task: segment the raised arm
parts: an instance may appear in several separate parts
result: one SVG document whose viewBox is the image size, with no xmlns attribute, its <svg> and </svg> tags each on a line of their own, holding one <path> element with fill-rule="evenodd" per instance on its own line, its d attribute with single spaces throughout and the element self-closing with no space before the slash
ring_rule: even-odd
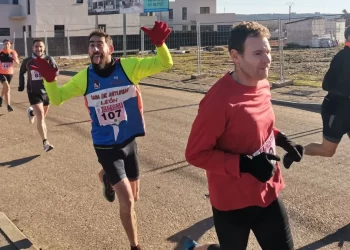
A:
<svg viewBox="0 0 350 250">
<path fill-rule="evenodd" d="M 62 104 L 66 101 L 74 97 L 82 96 L 85 93 L 87 85 L 87 69 L 84 69 L 71 78 L 71 80 L 66 83 L 61 87 L 58 86 L 55 80 L 51 82 L 44 81 L 45 88 L 52 104 L 57 106 Z"/>
<path fill-rule="evenodd" d="M 142 79 L 152 75 L 163 71 L 169 69 L 173 66 L 173 61 L 170 53 L 165 43 L 161 46 L 156 48 L 157 52 L 156 56 L 145 58 L 140 58 L 136 57 L 124 58 L 121 59 L 121 64 L 125 72 L 128 77 L 134 84 L 138 84 Z"/>
<path fill-rule="evenodd" d="M 151 29 L 144 27 L 141 28 L 147 35 L 151 40 L 152 44 L 156 46 L 157 55 L 153 57 L 143 58 L 138 58 L 134 57 L 121 59 L 122 66 L 128 77 L 134 84 L 138 84 L 140 80 L 146 77 L 160 72 L 169 69 L 173 66 L 173 61 L 170 53 L 165 43 L 165 41 L 171 32 L 166 23 L 162 22 L 156 21 L 154 27 Z"/>
</svg>

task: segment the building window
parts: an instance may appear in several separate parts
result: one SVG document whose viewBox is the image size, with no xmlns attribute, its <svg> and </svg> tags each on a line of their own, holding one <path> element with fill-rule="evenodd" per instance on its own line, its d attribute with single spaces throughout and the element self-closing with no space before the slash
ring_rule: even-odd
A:
<svg viewBox="0 0 350 250">
<path fill-rule="evenodd" d="M 191 25 L 191 31 L 197 31 L 197 25 Z"/>
<path fill-rule="evenodd" d="M 200 14 L 209 14 L 210 12 L 210 7 L 200 7 Z"/>
<path fill-rule="evenodd" d="M 169 20 L 173 20 L 173 9 L 169 9 Z"/>
<path fill-rule="evenodd" d="M 188 26 L 187 25 L 183 25 L 182 27 L 182 31 L 188 31 Z"/>
<path fill-rule="evenodd" d="M 30 15 L 30 0 L 27 0 L 27 14 Z"/>
<path fill-rule="evenodd" d="M 102 32 L 106 32 L 106 25 L 104 24 L 99 24 L 98 27 L 98 29 L 104 31 Z"/>
<path fill-rule="evenodd" d="M 200 30 L 201 28 L 201 32 L 210 32 L 214 31 L 214 25 L 201 25 Z"/>
<path fill-rule="evenodd" d="M 23 26 L 22 28 L 23 34 L 23 38 L 24 36 L 25 31 L 26 33 L 26 26 Z M 26 34 L 26 38 L 28 35 L 29 34 Z"/>
<path fill-rule="evenodd" d="M 78 4 L 82 4 L 83 2 L 83 0 L 76 0 L 77 5 Z"/>
<path fill-rule="evenodd" d="M 32 32 L 31 25 L 28 25 L 28 37 L 31 38 L 32 36 Z"/>
<path fill-rule="evenodd" d="M 18 5 L 18 0 L 13 0 L 13 5 Z"/>
<path fill-rule="evenodd" d="M 182 20 L 187 20 L 187 9 L 188 8 L 184 7 L 182 9 Z"/>
<path fill-rule="evenodd" d="M 10 36 L 10 28 L 0 28 L 0 36 Z"/>
<path fill-rule="evenodd" d="M 65 37 L 65 34 L 64 25 L 54 25 L 54 36 L 57 37 Z"/>
</svg>

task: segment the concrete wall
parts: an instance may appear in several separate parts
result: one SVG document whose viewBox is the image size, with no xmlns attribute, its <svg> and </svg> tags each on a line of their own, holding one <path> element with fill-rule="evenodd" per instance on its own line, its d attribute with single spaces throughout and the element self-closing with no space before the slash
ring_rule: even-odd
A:
<svg viewBox="0 0 350 250">
<path fill-rule="evenodd" d="M 303 46 L 311 46 L 312 44 L 312 39 L 313 33 L 312 28 L 313 24 L 311 19 L 307 20 L 289 23 L 286 24 L 287 36 L 287 44 L 292 44 L 290 43 L 297 44 Z"/>
</svg>

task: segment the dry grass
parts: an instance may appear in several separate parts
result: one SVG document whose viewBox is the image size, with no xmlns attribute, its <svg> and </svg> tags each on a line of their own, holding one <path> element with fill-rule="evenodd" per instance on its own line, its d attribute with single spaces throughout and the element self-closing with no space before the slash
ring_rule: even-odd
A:
<svg viewBox="0 0 350 250">
<path fill-rule="evenodd" d="M 305 85 L 319 87 L 321 84 L 323 77 L 329 66 L 332 57 L 339 51 L 340 47 L 338 48 L 297 49 L 289 49 L 284 51 L 284 73 L 286 79 L 293 79 L 296 85 Z M 233 68 L 232 61 L 231 61 L 227 52 L 227 48 L 223 47 L 217 47 L 201 53 L 201 60 L 200 71 L 212 77 L 221 77 L 224 73 Z M 197 51 L 190 49 L 190 53 L 182 54 L 173 54 L 174 66 L 167 72 L 184 76 L 185 75 L 189 76 L 198 72 L 197 57 Z M 269 79 L 271 81 L 278 81 L 280 78 L 280 58 L 279 52 L 276 48 L 272 53 L 273 62 L 272 63 Z M 89 64 L 89 59 L 81 59 L 72 61 L 67 59 L 55 59 L 61 68 L 65 65 L 68 67 L 81 67 Z"/>
</svg>

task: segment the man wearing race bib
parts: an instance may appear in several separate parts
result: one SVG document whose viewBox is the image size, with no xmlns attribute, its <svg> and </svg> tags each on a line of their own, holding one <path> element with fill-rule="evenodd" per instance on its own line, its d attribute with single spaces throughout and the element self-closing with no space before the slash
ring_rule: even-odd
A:
<svg viewBox="0 0 350 250">
<path fill-rule="evenodd" d="M 0 98 L 0 108 L 2 105 L 3 99 L 4 97 L 7 104 L 8 113 L 9 112 L 13 111 L 13 109 L 11 105 L 10 94 L 10 84 L 13 76 L 14 70 L 14 63 L 19 64 L 18 56 L 16 51 L 12 49 L 11 48 L 11 44 L 9 40 L 5 39 L 3 42 L 3 48 L 0 52 L 0 83 L 2 83 L 2 90 Z"/>
<path fill-rule="evenodd" d="M 42 75 L 47 92 L 53 105 L 59 105 L 72 97 L 85 96 L 85 103 L 92 121 L 92 139 L 99 163 L 101 164 L 105 173 L 102 177 L 105 189 L 104 193 L 106 198 L 112 202 L 115 198 L 116 192 L 120 206 L 120 217 L 131 246 L 131 250 L 141 249 L 138 241 L 136 217 L 134 205 L 139 196 L 139 171 L 137 149 L 135 138 L 146 134 L 143 113 L 143 106 L 139 84 L 140 80 L 146 77 L 171 68 L 173 63 L 170 53 L 165 43 L 166 39 L 171 32 L 166 23 L 156 21 L 154 27 L 150 29 L 144 27 L 140 28 L 149 36 L 150 40 L 156 47 L 157 53 L 155 57 L 140 58 L 134 57 L 115 59 L 111 56 L 114 49 L 111 37 L 106 33 L 99 31 L 92 32 L 89 37 L 89 55 L 91 59 L 91 65 L 77 73 L 69 82 L 58 88 L 56 82 L 56 70 L 47 61 L 40 58 L 36 59 L 37 67 L 31 66 Z"/>
<path fill-rule="evenodd" d="M 234 63 L 235 70 L 227 73 L 215 83 L 200 102 L 198 112 L 191 129 L 185 154 L 188 162 L 194 166 L 206 170 L 213 215 L 214 223 L 220 246 L 215 244 L 198 247 L 197 243 L 188 238 L 181 239 L 185 250 L 202 249 L 243 250 L 247 248 L 250 231 L 254 233 L 262 249 L 287 250 L 293 250 L 293 241 L 285 208 L 278 194 L 285 186 L 278 163 L 280 159 L 276 154 L 276 146 L 280 146 L 292 156 L 294 161 L 300 161 L 303 154 L 303 147 L 290 141 L 285 135 L 275 128 L 275 116 L 271 102 L 270 84 L 267 80 L 269 70 L 271 63 L 271 50 L 268 39 L 270 34 L 267 28 L 255 22 L 243 22 L 231 29 L 228 44 L 230 56 Z"/>
<path fill-rule="evenodd" d="M 43 80 L 39 72 L 31 68 L 32 65 L 36 65 L 34 60 L 37 56 L 49 62 L 52 67 L 57 68 L 56 63 L 52 57 L 45 55 L 45 45 L 43 40 L 39 39 L 35 39 L 33 42 L 33 54 L 29 57 L 24 59 L 21 65 L 19 75 L 19 84 L 18 91 L 24 91 L 25 87 L 25 81 L 24 76 L 27 72 L 27 90 L 29 102 L 31 106 L 27 109 L 27 113 L 30 123 L 33 124 L 36 116 L 37 120 L 37 129 L 41 138 L 43 142 L 43 148 L 46 153 L 54 148 L 52 144 L 50 144 L 47 138 L 47 129 L 46 125 L 45 118 L 48 112 L 50 102 L 44 86 Z"/>
</svg>

